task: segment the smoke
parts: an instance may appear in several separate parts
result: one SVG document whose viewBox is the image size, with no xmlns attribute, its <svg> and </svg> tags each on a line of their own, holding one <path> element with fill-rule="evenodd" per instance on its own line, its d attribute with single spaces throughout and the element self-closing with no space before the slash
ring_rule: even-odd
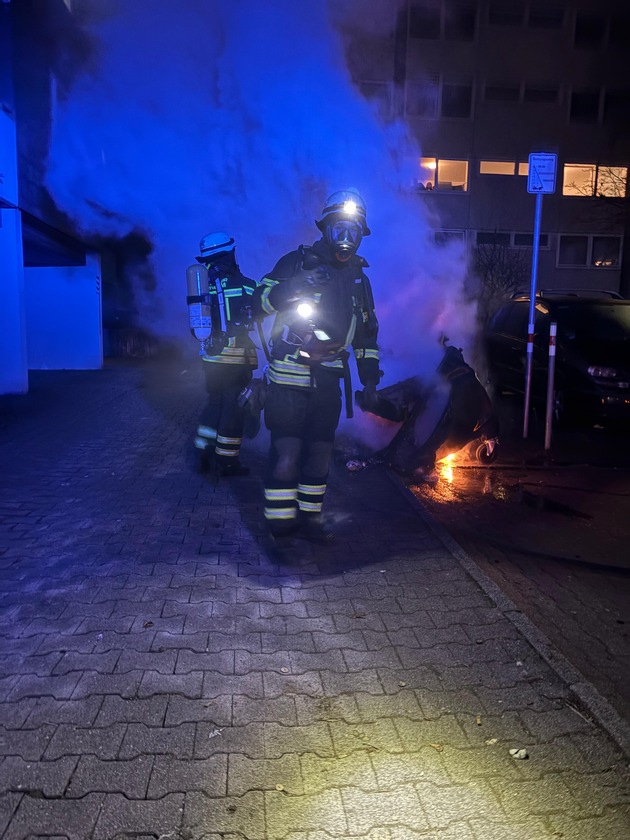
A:
<svg viewBox="0 0 630 840">
<path fill-rule="evenodd" d="M 185 301 L 185 268 L 194 261 L 202 235 L 220 229 L 234 236 L 242 272 L 258 281 L 284 253 L 319 236 L 313 222 L 329 192 L 352 185 L 360 190 L 366 202 L 372 235 L 365 239 L 360 252 L 367 258 L 381 329 L 385 382 L 434 370 L 441 356 L 440 336 L 466 347 L 474 332 L 474 312 L 462 295 L 466 268 L 463 255 L 434 246 L 423 204 L 412 191 L 420 150 L 402 122 L 380 120 L 374 108 L 355 90 L 345 63 L 341 32 L 348 20 L 372 22 L 368 29 L 395 22 L 392 2 L 331 3 L 332 17 L 324 0 L 232 0 L 230 4 L 213 0 L 74 0 L 73 7 L 98 52 L 55 111 L 46 184 L 56 202 L 85 236 L 122 237 L 142 232 L 153 245 L 148 283 L 145 272 L 131 277 L 139 321 L 156 333 L 185 342 L 189 337 Z"/>
</svg>

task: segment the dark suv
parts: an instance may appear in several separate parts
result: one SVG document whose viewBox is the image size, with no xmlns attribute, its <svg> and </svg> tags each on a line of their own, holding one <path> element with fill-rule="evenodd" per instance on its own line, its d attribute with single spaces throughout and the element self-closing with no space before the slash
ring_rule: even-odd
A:
<svg viewBox="0 0 630 840">
<path fill-rule="evenodd" d="M 630 302 L 613 293 L 581 292 L 540 292 L 536 298 L 534 327 L 535 331 L 531 393 L 532 405 L 544 409 L 546 398 L 550 323 L 557 322 L 557 347 L 555 377 L 555 417 L 564 421 L 615 422 L 630 423 Z M 501 306 L 490 320 L 484 336 L 490 382 L 497 394 L 508 391 L 524 394 L 529 306 L 529 296 L 518 296 Z"/>
</svg>

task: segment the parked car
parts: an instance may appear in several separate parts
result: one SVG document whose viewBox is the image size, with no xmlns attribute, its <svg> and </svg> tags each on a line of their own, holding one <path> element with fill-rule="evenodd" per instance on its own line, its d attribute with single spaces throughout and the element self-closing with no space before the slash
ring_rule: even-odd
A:
<svg viewBox="0 0 630 840">
<path fill-rule="evenodd" d="M 534 328 L 535 334 L 532 364 L 531 405 L 544 413 L 546 403 L 550 324 L 556 321 L 557 327 L 554 408 L 556 419 L 565 422 L 617 423 L 630 424 L 630 302 L 613 293 L 579 291 L 575 292 L 541 292 L 536 297 Z M 526 374 L 526 351 L 529 314 L 529 296 L 517 296 L 500 307 L 490 320 L 484 336 L 489 378 L 495 394 L 510 392 L 524 394 Z"/>
</svg>

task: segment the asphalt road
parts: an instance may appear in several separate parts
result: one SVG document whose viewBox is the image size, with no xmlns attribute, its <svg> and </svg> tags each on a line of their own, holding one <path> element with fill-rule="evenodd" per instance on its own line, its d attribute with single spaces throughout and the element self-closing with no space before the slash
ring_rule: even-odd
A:
<svg viewBox="0 0 630 840">
<path fill-rule="evenodd" d="M 543 450 L 544 430 L 534 422 L 527 440 L 522 439 L 522 419 L 515 404 L 501 406 L 502 437 L 498 460 L 489 468 L 481 468 L 460 452 L 449 466 L 439 468 L 437 482 L 410 485 L 410 489 L 431 515 L 552 643 L 612 705 L 623 718 L 630 721 L 630 465 L 630 434 L 597 428 L 554 433 L 550 451 Z"/>
</svg>

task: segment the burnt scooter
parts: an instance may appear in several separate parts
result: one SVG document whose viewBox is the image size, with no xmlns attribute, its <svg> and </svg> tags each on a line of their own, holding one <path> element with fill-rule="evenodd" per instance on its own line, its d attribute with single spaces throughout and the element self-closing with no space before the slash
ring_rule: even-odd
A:
<svg viewBox="0 0 630 840">
<path fill-rule="evenodd" d="M 427 386 L 417 376 L 377 391 L 378 401 L 370 413 L 399 426 L 386 446 L 372 455 L 370 460 L 386 464 L 401 474 L 418 476 L 432 472 L 436 462 L 475 443 L 474 456 L 479 463 L 487 465 L 497 459 L 499 424 L 488 395 L 472 368 L 464 361 L 462 350 L 451 346 L 445 346 L 444 356 L 436 371 L 437 376 L 435 384 Z M 356 392 L 355 397 L 358 406 L 365 411 L 361 404 L 361 392 Z"/>
</svg>

